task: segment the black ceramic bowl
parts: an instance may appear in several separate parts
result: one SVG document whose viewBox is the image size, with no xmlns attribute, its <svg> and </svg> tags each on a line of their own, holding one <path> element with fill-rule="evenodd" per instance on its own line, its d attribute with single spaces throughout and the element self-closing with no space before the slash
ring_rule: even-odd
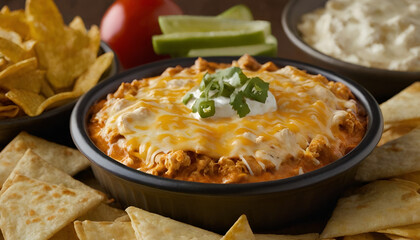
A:
<svg viewBox="0 0 420 240">
<path fill-rule="evenodd" d="M 0 120 L 0 147 L 5 145 L 21 131 L 26 131 L 30 133 L 47 139 L 59 143 L 72 146 L 73 144 L 70 134 L 69 126 L 70 114 L 77 101 L 75 100 L 66 104 L 44 112 L 40 115 L 34 117 L 24 116 L 16 118 Z M 101 81 L 102 81 L 117 74 L 119 70 L 119 65 L 117 57 L 115 55 L 111 65 L 101 77 Z M 112 49 L 105 43 L 101 41 L 100 54 L 107 52 L 112 52 Z"/>
<path fill-rule="evenodd" d="M 261 63 L 271 61 L 279 66 L 292 65 L 313 74 L 321 74 L 333 81 L 344 82 L 351 90 L 366 110 L 368 117 L 368 128 L 365 136 L 359 145 L 353 150 L 342 158 L 322 168 L 302 175 L 280 180 L 256 183 L 234 184 L 211 184 L 174 180 L 147 174 L 130 168 L 107 156 L 98 149 L 89 138 L 86 127 L 89 117 L 89 108 L 108 94 L 115 91 L 122 82 L 130 82 L 134 79 L 138 79 L 160 75 L 166 68 L 178 65 L 185 66 L 192 66 L 195 60 L 191 58 L 165 60 L 141 66 L 120 74 L 99 84 L 81 98 L 76 105 L 72 113 L 70 126 L 73 139 L 77 147 L 91 162 L 94 175 L 100 183 L 114 198 L 125 206 L 132 205 L 210 230 L 222 233 L 228 229 L 241 214 L 246 214 L 253 229 L 258 231 L 274 229 L 293 221 L 318 212 L 332 209 L 339 194 L 352 182 L 356 167 L 374 148 L 380 139 L 383 123 L 381 113 L 377 103 L 371 95 L 363 88 L 351 80 L 347 80 L 327 71 L 305 64 L 276 58 L 262 57 L 255 57 Z M 207 57 L 209 61 L 230 63 L 239 57 Z"/>
<path fill-rule="evenodd" d="M 316 62 L 318 65 L 347 77 L 358 82 L 367 89 L 381 102 L 391 97 L 412 83 L 420 79 L 420 72 L 414 72 L 394 71 L 376 68 L 372 68 L 345 62 L 333 57 L 327 55 L 313 48 L 304 41 L 297 27 L 301 20 L 302 15 L 306 13 L 311 12 L 319 8 L 323 8 L 327 0 L 290 0 L 283 10 L 282 17 L 282 25 L 286 34 L 293 44 L 310 56 L 313 62 Z"/>
</svg>

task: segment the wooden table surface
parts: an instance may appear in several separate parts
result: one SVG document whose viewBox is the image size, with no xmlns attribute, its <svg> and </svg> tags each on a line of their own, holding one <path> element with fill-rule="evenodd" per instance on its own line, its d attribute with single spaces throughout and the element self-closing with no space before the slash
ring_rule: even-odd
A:
<svg viewBox="0 0 420 240">
<path fill-rule="evenodd" d="M 185 14 L 202 15 L 216 15 L 231 6 L 242 3 L 248 6 L 251 10 L 255 19 L 262 20 L 267 20 L 271 22 L 273 35 L 278 39 L 278 57 L 285 58 L 311 63 L 311 59 L 289 41 L 285 34 L 281 25 L 281 13 L 288 0 L 201 0 L 172 0 L 178 4 Z M 106 10 L 115 0 L 55 0 L 56 3 L 63 16 L 65 22 L 69 23 L 74 16 L 78 15 L 82 17 L 88 27 L 93 24 L 99 25 L 102 17 Z M 7 5 L 12 9 L 22 9 L 25 5 L 25 0 L 0 0 L 0 6 Z"/>
</svg>

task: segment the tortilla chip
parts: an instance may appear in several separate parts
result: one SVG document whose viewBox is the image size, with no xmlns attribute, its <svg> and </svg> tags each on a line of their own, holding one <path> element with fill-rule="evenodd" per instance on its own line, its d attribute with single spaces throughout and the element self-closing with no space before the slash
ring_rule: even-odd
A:
<svg viewBox="0 0 420 240">
<path fill-rule="evenodd" d="M 119 217 L 114 220 L 116 222 L 129 222 L 131 221 L 128 215 L 124 215 L 124 216 Z"/>
<path fill-rule="evenodd" d="M 20 10 L 12 11 L 10 11 L 5 5 L 0 13 L 0 27 L 4 29 L 17 32 L 23 39 L 28 39 L 30 35 L 30 32 L 29 27 L 26 21 L 26 17 L 24 11 Z"/>
<path fill-rule="evenodd" d="M 28 58 L 31 57 L 29 53 L 18 44 L 17 44 L 12 41 L 7 39 L 0 36 L 0 53 L 4 56 L 10 61 L 14 62 L 18 62 Z"/>
<path fill-rule="evenodd" d="M 54 89 L 69 89 L 74 83 L 75 79 L 83 73 L 95 60 L 97 52 L 93 52 L 90 47 L 90 40 L 88 36 L 80 31 L 71 28 L 64 25 L 62 17 L 53 1 L 51 0 L 28 0 L 26 3 L 26 12 L 33 37 L 37 41 L 36 50 L 39 60 L 41 66 L 47 70 L 47 78 Z"/>
<path fill-rule="evenodd" d="M 378 142 L 378 146 L 380 146 L 388 142 L 398 138 L 408 133 L 420 125 L 416 123 L 411 124 L 407 123 L 405 124 L 395 124 L 387 127 L 387 130 L 384 131 L 381 138 L 379 144 Z"/>
<path fill-rule="evenodd" d="M 319 234 L 317 233 L 307 233 L 309 234 L 295 235 L 286 235 L 268 234 L 256 234 L 254 235 L 256 240 L 318 240 L 319 238 Z"/>
<path fill-rule="evenodd" d="M 54 91 L 47 80 L 46 79 L 45 77 L 44 80 L 41 84 L 41 89 L 40 91 L 42 95 L 48 98 L 54 95 L 55 93 Z"/>
<path fill-rule="evenodd" d="M 246 215 L 242 214 L 238 219 L 223 237 L 221 240 L 235 240 L 250 239 L 248 240 L 256 239 L 253 233 L 246 217 Z"/>
<path fill-rule="evenodd" d="M 31 135 L 25 132 L 22 132 L 14 138 L 0 153 L 0 185 L 2 185 L 17 163 L 19 161 L 29 147 L 35 153 L 40 156 L 46 161 L 70 175 L 74 175 L 89 166 L 89 161 L 77 150 L 42 139 Z"/>
<path fill-rule="evenodd" d="M 365 159 L 361 163 L 356 174 L 356 179 L 362 181 L 370 181 L 378 179 L 394 177 L 408 173 L 418 171 L 420 171 L 420 128 L 418 128 L 413 130 L 409 133 L 399 138 L 385 144 L 377 148 Z"/>
<path fill-rule="evenodd" d="M 379 180 L 364 186 L 358 190 L 356 194 L 351 196 L 339 199 L 338 203 L 320 238 L 332 238 L 342 236 L 346 236 L 378 231 L 384 229 L 413 224 L 420 222 L 420 195 L 418 192 L 420 185 L 412 182 L 401 180 L 397 181 L 383 180 Z"/>
<path fill-rule="evenodd" d="M 59 185 L 50 184 L 20 175 L 16 175 L 11 185 L 0 197 L 0 227 L 6 239 L 29 239 L 33 240 L 42 239 L 48 239 L 79 216 L 83 214 L 96 205 L 101 201 L 101 196 L 91 191 L 87 191 L 80 189 L 72 189 Z"/>
<path fill-rule="evenodd" d="M 89 30 L 87 34 L 90 40 L 90 47 L 91 51 L 92 51 L 97 53 L 99 51 L 101 38 L 100 37 L 100 31 L 98 27 L 99 26 L 93 25 Z"/>
<path fill-rule="evenodd" d="M 87 34 L 87 31 L 84 23 L 82 18 L 79 16 L 75 16 L 71 22 L 70 21 L 69 27 L 75 30 L 77 30 L 81 32 L 82 33 Z"/>
<path fill-rule="evenodd" d="M 103 54 L 97 58 L 93 64 L 88 68 L 86 72 L 81 75 L 76 81 L 75 84 L 73 92 L 74 91 L 80 93 L 85 93 L 95 86 L 101 77 L 102 74 L 108 69 L 111 64 L 113 60 L 114 55 L 111 51 L 107 53 Z"/>
<path fill-rule="evenodd" d="M 397 236 L 401 236 L 410 239 L 420 239 L 420 224 L 412 224 L 412 225 L 396 227 L 382 230 L 377 231 L 381 233 L 391 234 Z"/>
<path fill-rule="evenodd" d="M 36 69 L 38 70 L 34 70 L 24 71 L 24 70 L 14 73 L 16 74 L 11 74 L 6 77 L 0 78 L 0 87 L 6 90 L 10 90 L 17 89 L 26 90 L 37 94 L 41 92 L 42 83 L 44 82 L 45 76 L 45 71 Z"/>
<path fill-rule="evenodd" d="M 409 181 L 414 182 L 420 185 L 420 171 L 416 171 L 418 172 L 414 172 L 406 174 L 401 175 L 397 177 L 397 178 Z"/>
<path fill-rule="evenodd" d="M 93 189 L 81 182 L 76 180 L 69 175 L 63 171 L 55 167 L 50 163 L 44 160 L 30 149 L 27 149 L 26 151 L 6 180 L 3 185 L 0 191 L 0 194 L 7 190 L 11 185 L 16 174 L 24 176 L 48 183 L 57 185 L 61 185 L 65 187 L 76 189 L 82 189 L 87 191 L 91 191 L 95 192 L 100 195 L 105 196 L 105 194 L 99 192 Z M 123 213 L 125 211 L 119 210 Z"/>
<path fill-rule="evenodd" d="M 0 27 L 0 38 L 3 38 L 8 40 L 18 45 L 20 45 L 22 44 L 22 40 L 21 36 L 17 33 L 13 31 L 9 30 L 6 30 Z"/>
<path fill-rule="evenodd" d="M 131 240 L 136 239 L 136 236 L 130 222 L 96 222 L 87 220 L 82 222 L 80 221 L 74 221 L 74 227 L 80 240 L 90 240 L 103 239 L 124 240 Z M 166 235 L 164 238 L 166 239 Z"/>
<path fill-rule="evenodd" d="M 148 240 L 161 240 L 163 235 L 166 240 L 209 240 L 220 240 L 221 236 L 217 234 L 174 220 L 133 207 L 128 207 L 126 210 L 131 220 L 131 223 L 136 235 L 137 239 Z"/>
<path fill-rule="evenodd" d="M 32 57 L 13 64 L 7 67 L 7 68 L 0 72 L 0 79 L 5 78 L 11 75 L 13 75 L 19 72 L 23 71 L 27 71 L 36 70 L 38 64 L 36 58 Z"/>
<path fill-rule="evenodd" d="M 63 228 L 53 236 L 47 240 L 79 240 L 79 239 L 74 228 L 73 223 L 71 223 L 69 224 Z"/>
<path fill-rule="evenodd" d="M 401 123 L 409 121 L 416 121 L 420 122 L 420 111 L 417 109 L 420 105 L 420 82 L 415 82 L 390 99 L 380 105 L 384 119 L 385 124 L 397 123 Z"/>
<path fill-rule="evenodd" d="M 6 97 L 7 97 L 17 105 L 29 116 L 35 116 L 39 115 L 38 110 L 38 109 L 45 100 L 45 97 L 31 91 L 20 89 L 12 89 L 6 93 Z"/>
<path fill-rule="evenodd" d="M 5 106 L 0 106 L 0 119 L 8 118 L 12 118 L 18 115 L 19 111 L 19 107 L 15 105 L 7 105 Z"/>
<path fill-rule="evenodd" d="M 77 92 L 62 92 L 57 94 L 56 94 L 46 99 L 40 104 L 39 104 L 35 113 L 35 116 L 39 115 L 46 110 L 56 107 L 61 106 L 72 101 L 76 100 L 81 94 Z"/>
<path fill-rule="evenodd" d="M 119 218 L 124 217 L 128 217 L 127 213 L 124 211 L 120 209 L 114 208 L 106 204 L 102 203 L 97 206 L 97 207 L 92 209 L 82 216 L 78 218 L 78 220 L 83 221 L 83 220 L 98 221 L 113 221 Z"/>
</svg>

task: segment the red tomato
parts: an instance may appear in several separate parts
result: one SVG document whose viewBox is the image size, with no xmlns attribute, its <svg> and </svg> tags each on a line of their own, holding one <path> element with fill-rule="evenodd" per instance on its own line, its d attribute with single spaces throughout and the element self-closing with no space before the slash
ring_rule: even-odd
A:
<svg viewBox="0 0 420 240">
<path fill-rule="evenodd" d="M 151 39 L 153 35 L 161 34 L 160 28 L 158 22 L 158 16 L 163 15 L 183 14 L 181 10 L 172 0 L 117 0 L 108 9 L 102 19 L 100 27 L 101 36 L 102 40 L 109 44 L 111 48 L 115 51 L 123 67 L 127 69 L 135 66 L 165 58 L 165 56 L 159 56 L 154 53 Z"/>
</svg>

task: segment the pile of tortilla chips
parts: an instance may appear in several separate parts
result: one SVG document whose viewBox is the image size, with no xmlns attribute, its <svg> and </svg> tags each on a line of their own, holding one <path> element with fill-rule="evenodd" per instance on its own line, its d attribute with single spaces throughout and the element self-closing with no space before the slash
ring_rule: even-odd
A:
<svg viewBox="0 0 420 240">
<path fill-rule="evenodd" d="M 389 100 L 381 104 L 385 125 L 381 143 L 360 165 L 356 174 L 356 180 L 367 183 L 360 188 L 340 199 L 331 217 L 322 233 L 320 238 L 342 238 L 346 240 L 364 240 L 385 239 L 416 240 L 420 239 L 420 126 L 420 82 L 416 82 Z"/>
<path fill-rule="evenodd" d="M 97 56 L 100 45 L 100 38 L 98 26 L 93 26 L 87 31 L 81 17 L 75 17 L 68 27 L 64 23 L 62 17 L 53 0 L 27 0 L 25 10 L 10 11 L 5 5 L 0 11 L 0 118 L 11 118 L 23 115 L 34 116 L 40 115 L 45 110 L 59 106 L 76 99 L 95 85 L 111 64 L 113 59 L 113 53 L 106 53 L 98 57 Z"/>
</svg>

